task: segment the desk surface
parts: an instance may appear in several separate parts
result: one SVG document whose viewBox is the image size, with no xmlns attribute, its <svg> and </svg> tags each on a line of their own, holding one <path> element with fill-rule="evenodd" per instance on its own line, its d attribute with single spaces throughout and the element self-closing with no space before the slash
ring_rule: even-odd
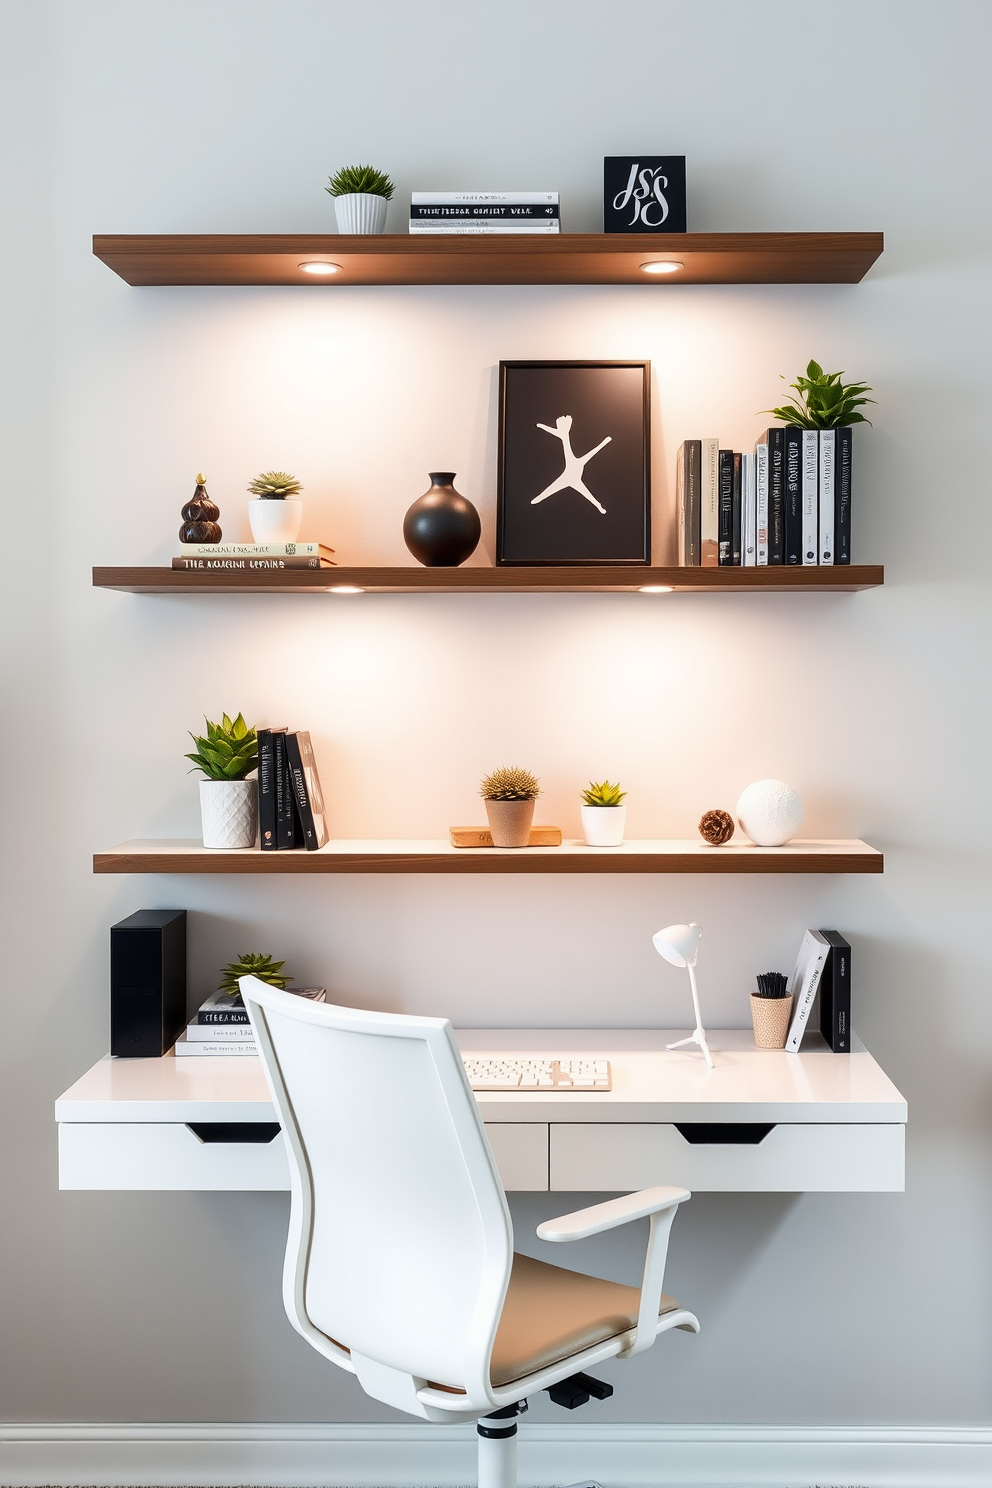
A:
<svg viewBox="0 0 992 1488">
<path fill-rule="evenodd" d="M 905 1123 L 907 1102 L 858 1040 L 851 1055 L 835 1055 L 818 1041 L 798 1054 L 755 1049 L 750 1030 L 721 1030 L 708 1034 L 717 1067 L 709 1071 L 696 1051 L 666 1051 L 665 1044 L 685 1035 L 685 1030 L 511 1030 L 472 1029 L 455 1031 L 462 1053 L 545 1054 L 554 1057 L 595 1052 L 612 1060 L 613 1090 L 601 1093 L 479 1093 L 477 1098 L 486 1122 L 621 1123 L 652 1122 Z M 275 1117 L 258 1059 L 248 1057 L 176 1058 L 171 1054 L 159 1059 L 101 1059 L 56 1102 L 56 1119 L 63 1123 L 104 1122 L 272 1121 Z"/>
</svg>

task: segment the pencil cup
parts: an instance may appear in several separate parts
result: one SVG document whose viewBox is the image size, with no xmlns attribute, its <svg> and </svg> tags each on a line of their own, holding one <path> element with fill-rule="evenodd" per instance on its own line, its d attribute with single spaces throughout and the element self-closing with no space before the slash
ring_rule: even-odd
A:
<svg viewBox="0 0 992 1488">
<path fill-rule="evenodd" d="M 791 995 L 780 998 L 763 997 L 752 994 L 750 998 L 755 1045 L 759 1048 L 770 1049 L 782 1049 L 785 1045 L 789 1024 L 793 999 Z"/>
</svg>

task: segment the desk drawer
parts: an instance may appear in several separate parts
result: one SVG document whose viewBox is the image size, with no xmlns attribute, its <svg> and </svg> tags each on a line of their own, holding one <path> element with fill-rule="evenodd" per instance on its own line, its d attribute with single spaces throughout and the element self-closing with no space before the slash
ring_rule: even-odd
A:
<svg viewBox="0 0 992 1488">
<path fill-rule="evenodd" d="M 674 1184 L 698 1191 L 764 1191 L 768 1192 L 825 1191 L 902 1191 L 904 1187 L 904 1127 L 896 1124 L 778 1124 L 754 1144 L 699 1142 L 700 1126 L 691 1130 L 692 1142 L 673 1124 L 552 1124 L 550 1128 L 550 1186 L 553 1191 L 631 1191 L 659 1184 Z"/>
<path fill-rule="evenodd" d="M 62 1123 L 59 1127 L 59 1188 L 66 1189 L 137 1190 L 289 1190 L 289 1173 L 281 1131 L 268 1142 L 202 1140 L 189 1126 L 181 1123 Z M 228 1127 L 224 1135 L 252 1135 L 243 1130 L 232 1132 Z"/>
<path fill-rule="evenodd" d="M 508 1191 L 522 1192 L 533 1191 L 547 1192 L 549 1188 L 549 1126 L 542 1123 L 486 1123 L 485 1129 L 504 1188 Z"/>
</svg>

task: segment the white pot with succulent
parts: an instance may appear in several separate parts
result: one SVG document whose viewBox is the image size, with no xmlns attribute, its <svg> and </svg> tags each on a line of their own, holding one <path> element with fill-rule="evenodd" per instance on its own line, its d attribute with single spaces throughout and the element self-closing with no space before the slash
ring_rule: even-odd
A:
<svg viewBox="0 0 992 1488">
<path fill-rule="evenodd" d="M 336 221 L 339 234 L 381 234 L 385 231 L 387 204 L 394 194 L 394 185 L 388 175 L 368 165 L 341 168 L 329 179 L 330 183 L 325 189 L 334 199 Z"/>
<path fill-rule="evenodd" d="M 493 846 L 501 848 L 519 848 L 528 847 L 536 800 L 540 792 L 539 780 L 528 771 L 517 767 L 504 767 L 489 774 L 480 782 L 480 793 L 485 803 Z"/>
<path fill-rule="evenodd" d="M 302 523 L 303 502 L 294 498 L 303 488 L 296 478 L 282 471 L 268 471 L 260 474 L 249 484 L 248 491 L 257 498 L 248 503 L 249 522 L 254 540 L 258 544 L 292 543 L 297 541 Z"/>
<path fill-rule="evenodd" d="M 586 845 L 593 847 L 614 847 L 622 844 L 625 828 L 626 806 L 622 804 L 626 793 L 620 790 L 619 785 L 604 781 L 600 783 L 591 782 L 582 794 L 583 803 L 580 810 Z"/>
<path fill-rule="evenodd" d="M 255 729 L 247 726 L 241 713 L 233 720 L 225 713 L 220 724 L 206 720 L 206 737 L 191 735 L 197 750 L 184 756 L 205 776 L 199 786 L 203 848 L 226 850 L 255 847 L 258 833 L 257 780 L 244 778 L 258 766 L 257 737 Z"/>
</svg>

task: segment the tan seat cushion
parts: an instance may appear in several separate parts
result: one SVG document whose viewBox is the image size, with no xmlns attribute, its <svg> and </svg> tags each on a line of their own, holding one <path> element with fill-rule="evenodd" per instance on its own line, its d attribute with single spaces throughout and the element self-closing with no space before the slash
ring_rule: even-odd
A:
<svg viewBox="0 0 992 1488">
<path fill-rule="evenodd" d="M 640 1298 L 639 1289 L 569 1271 L 514 1252 L 511 1276 L 492 1353 L 491 1382 L 497 1387 L 550 1366 L 572 1354 L 632 1329 L 636 1324 Z M 662 1294 L 659 1315 L 679 1308 L 677 1300 Z"/>
</svg>

